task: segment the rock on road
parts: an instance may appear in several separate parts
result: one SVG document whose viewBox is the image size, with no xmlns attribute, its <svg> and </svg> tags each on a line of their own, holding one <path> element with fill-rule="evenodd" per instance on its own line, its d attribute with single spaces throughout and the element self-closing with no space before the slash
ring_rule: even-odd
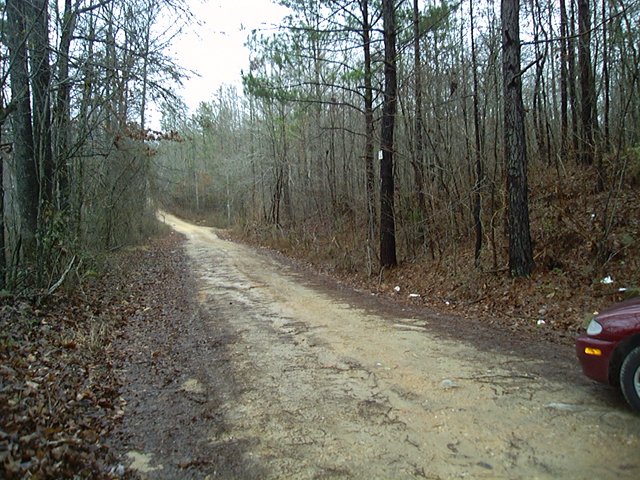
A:
<svg viewBox="0 0 640 480">
<path fill-rule="evenodd" d="M 199 314 L 170 335 L 180 351 L 180 364 L 161 386 L 138 388 L 136 408 L 141 411 L 137 447 L 128 454 L 131 464 L 144 478 L 429 478 L 640 478 L 640 417 L 630 413 L 614 393 L 575 374 L 563 378 L 562 370 L 579 370 L 577 363 L 558 359 L 558 375 L 547 375 L 555 359 L 519 355 L 515 350 L 483 348 L 432 327 L 443 318 L 423 316 L 381 313 L 349 300 L 349 295 L 316 286 L 297 270 L 251 248 L 220 239 L 213 229 L 195 226 L 165 213 L 164 221 L 187 239 L 184 246 L 194 280 Z M 175 436 L 171 443 L 143 436 Z M 150 417 L 159 425 L 154 430 L 149 428 Z M 129 419 L 130 429 L 135 429 L 135 419 Z"/>
</svg>

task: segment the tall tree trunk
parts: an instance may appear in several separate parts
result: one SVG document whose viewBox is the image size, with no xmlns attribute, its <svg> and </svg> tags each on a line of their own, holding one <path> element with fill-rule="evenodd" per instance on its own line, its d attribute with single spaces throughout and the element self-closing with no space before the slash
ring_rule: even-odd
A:
<svg viewBox="0 0 640 480">
<path fill-rule="evenodd" d="M 34 152 L 38 171 L 40 187 L 40 207 L 53 201 L 53 160 L 51 122 L 50 83 L 51 78 L 49 53 L 48 0 L 31 0 L 25 4 L 29 10 L 28 18 L 32 31 L 29 35 L 32 83 L 33 127 Z"/>
<path fill-rule="evenodd" d="M 397 108 L 396 38 L 395 15 L 395 0 L 382 0 L 382 8 L 385 58 L 384 63 L 384 97 L 381 134 L 382 157 L 380 169 L 381 182 L 380 259 L 381 267 L 391 267 L 397 265 L 394 208 L 394 169 L 393 165 L 395 117 Z"/>
<path fill-rule="evenodd" d="M 0 291 L 5 289 L 6 273 L 6 266 L 5 233 L 4 218 L 5 220 L 4 209 L 4 155 L 0 151 Z M 2 135 L 4 127 L 4 118 L 0 122 L 0 146 L 2 143 Z M 0 103 L 0 108 L 3 107 Z"/>
<path fill-rule="evenodd" d="M 419 239 L 420 243 L 424 244 L 425 240 L 426 204 L 424 188 L 425 188 L 424 173 L 424 144 L 423 133 L 424 123 L 422 107 L 423 100 L 422 93 L 422 75 L 420 35 L 420 23 L 419 4 L 418 0 L 413 0 L 414 60 L 414 68 L 415 72 L 414 85 L 415 106 L 414 113 L 415 145 L 414 156 L 412 164 L 414 172 L 414 179 L 417 198 L 418 216 L 419 223 L 418 227 Z"/>
<path fill-rule="evenodd" d="M 280 120 L 282 155 L 282 181 L 281 179 L 282 197 L 283 204 L 287 217 L 287 221 L 291 224 L 295 224 L 295 219 L 291 195 L 290 183 L 291 177 L 290 173 L 289 154 L 289 148 L 287 132 L 287 119 L 286 106 L 284 102 L 280 102 Z"/>
<path fill-rule="evenodd" d="M 602 75 L 604 102 L 603 103 L 603 139 L 602 137 L 603 154 L 608 152 L 610 148 L 610 126 L 609 122 L 610 110 L 610 84 L 609 61 L 609 36 L 608 25 L 610 22 L 607 15 L 607 0 L 602 0 L 602 38 L 603 44 L 602 48 L 603 52 L 602 67 Z M 600 162 L 602 159 L 600 155 L 600 157 Z"/>
<path fill-rule="evenodd" d="M 522 101 L 521 60 L 521 48 L 519 34 L 519 0 L 501 0 L 501 12 L 503 43 L 503 66 L 505 161 L 507 167 L 509 254 L 509 268 L 512 276 L 516 277 L 529 276 L 534 268 L 529 218 L 526 143 L 524 120 L 524 109 Z"/>
<path fill-rule="evenodd" d="M 70 95 L 72 83 L 69 77 L 70 49 L 73 32 L 75 27 L 76 13 L 72 6 L 72 0 L 65 0 L 65 6 L 62 21 L 62 26 L 57 65 L 57 72 L 59 85 L 57 95 L 55 109 L 53 117 L 54 121 L 54 133 L 56 140 L 54 144 L 57 183 L 59 202 L 59 208 L 66 210 L 70 207 L 69 176 L 69 168 L 68 163 L 69 159 L 70 131 Z"/>
<path fill-rule="evenodd" d="M 568 48 L 569 36 L 567 12 L 566 7 L 566 0 L 560 0 L 560 17 L 561 21 L 560 26 L 561 45 L 560 66 L 560 85 L 561 107 L 561 131 L 560 152 L 561 158 L 565 158 L 568 150 Z"/>
<path fill-rule="evenodd" d="M 39 198 L 37 170 L 35 162 L 31 110 L 29 76 L 26 44 L 27 28 L 25 13 L 25 2 L 21 0 L 7 0 L 6 7 L 8 23 L 7 43 L 10 51 L 10 69 L 12 101 L 16 107 L 12 115 L 13 135 L 13 156 L 16 167 L 16 185 L 18 209 L 20 216 L 20 232 L 21 242 L 25 258 L 29 262 L 35 259 L 36 236 Z"/>
<path fill-rule="evenodd" d="M 368 267 L 371 274 L 372 266 L 372 252 L 376 229 L 376 220 L 375 197 L 374 191 L 375 185 L 374 156 L 374 121 L 372 75 L 371 56 L 371 27 L 368 9 L 368 0 L 361 0 L 360 3 L 363 23 L 362 38 L 363 42 L 364 64 L 364 106 L 365 128 L 365 142 L 364 151 L 365 173 L 366 204 L 367 212 L 367 255 Z"/>
<path fill-rule="evenodd" d="M 591 51 L 590 47 L 591 35 L 591 15 L 590 0 L 578 0 L 579 42 L 579 62 L 580 78 L 581 100 L 581 113 L 580 120 L 581 124 L 580 147 L 580 162 L 585 165 L 593 165 L 595 154 L 595 141 L 596 119 L 595 113 L 596 105 L 595 83 L 591 63 Z"/>
<path fill-rule="evenodd" d="M 85 241 L 83 226 L 86 194 L 85 183 L 85 165 L 83 161 L 76 157 L 70 169 L 74 180 L 70 187 L 70 197 L 72 205 L 73 215 L 72 221 L 76 240 L 81 246 Z M 83 85 L 80 100 L 80 105 L 78 115 L 79 124 L 83 135 L 88 134 L 92 125 L 96 122 L 95 117 L 96 113 L 93 107 L 97 89 L 97 80 L 96 67 L 92 62 L 86 61 L 82 68 Z M 96 37 L 96 18 L 92 16 L 88 18 L 88 36 L 92 39 Z M 91 59 L 95 53 L 95 43 L 91 40 L 86 47 L 86 58 Z"/>
<path fill-rule="evenodd" d="M 578 159 L 580 144 L 579 140 L 580 136 L 578 114 L 578 98 L 576 84 L 576 80 L 577 76 L 576 71 L 575 44 L 574 39 L 576 35 L 575 22 L 575 14 L 574 1 L 570 0 L 571 11 L 568 34 L 569 34 L 567 43 L 568 51 L 568 86 L 569 102 L 571 109 L 571 117 L 572 121 L 571 136 L 572 155 L 574 159 Z"/>
<path fill-rule="evenodd" d="M 5 121 L 15 108 L 15 104 L 13 102 L 6 107 L 4 105 L 4 99 L 0 99 L 0 149 L 3 149 L 0 152 L 0 290 L 5 289 L 7 278 L 7 257 L 5 231 L 5 213 L 4 190 L 4 170 L 5 152 L 2 146 Z"/>
<path fill-rule="evenodd" d="M 474 263 L 476 268 L 480 268 L 480 257 L 482 248 L 483 230 L 481 215 L 482 198 L 481 193 L 482 186 L 484 182 L 484 169 L 483 164 L 484 150 L 481 139 L 480 122 L 479 102 L 478 98 L 479 92 L 477 69 L 477 56 L 475 43 L 474 20 L 473 4 L 475 0 L 469 0 L 470 11 L 471 43 L 473 86 L 474 131 L 475 135 L 475 182 L 473 190 L 473 220 L 475 228 L 475 234 Z"/>
</svg>

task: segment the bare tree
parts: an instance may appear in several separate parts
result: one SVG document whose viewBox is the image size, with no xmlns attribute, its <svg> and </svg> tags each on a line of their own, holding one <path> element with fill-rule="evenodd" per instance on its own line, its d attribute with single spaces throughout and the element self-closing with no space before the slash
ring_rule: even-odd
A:
<svg viewBox="0 0 640 480">
<path fill-rule="evenodd" d="M 50 100 L 51 74 L 49 51 L 48 0 L 30 0 L 24 2 L 28 21 L 28 40 L 31 64 L 32 104 L 33 111 L 32 115 L 35 161 L 38 168 L 39 192 L 40 190 L 39 201 L 40 207 L 50 204 L 53 199 L 53 157 L 51 133 L 51 105 Z M 40 226 L 44 225 L 44 219 L 40 218 Z"/>
<path fill-rule="evenodd" d="M 519 0 L 501 0 L 501 15 L 503 38 L 503 77 L 505 162 L 507 166 L 509 254 L 509 268 L 512 276 L 519 277 L 531 275 L 534 267 L 529 220 L 527 164 L 524 112 L 522 96 L 521 50 L 519 28 L 519 14 L 520 4 Z"/>
<path fill-rule="evenodd" d="M 592 69 L 591 58 L 591 15 L 590 0 L 578 0 L 579 41 L 578 45 L 579 55 L 580 84 L 581 102 L 581 109 L 580 121 L 581 125 L 580 148 L 580 154 L 579 159 L 582 164 L 589 165 L 594 164 L 595 148 L 595 132 L 597 128 L 595 82 Z"/>
<path fill-rule="evenodd" d="M 363 97 L 364 103 L 365 136 L 364 149 L 365 177 L 365 192 L 367 216 L 367 260 L 369 273 L 371 273 L 373 243 L 376 229 L 375 193 L 374 150 L 374 112 L 373 99 L 371 45 L 371 27 L 368 0 L 360 0 L 362 20 L 362 39 L 364 59 L 364 93 Z"/>
<path fill-rule="evenodd" d="M 482 143 L 480 125 L 479 96 L 479 86 L 477 68 L 478 70 L 475 34 L 475 22 L 473 10 L 473 6 L 474 0 L 469 1 L 470 16 L 472 68 L 473 88 L 473 103 L 474 125 L 475 150 L 474 154 L 475 160 L 475 183 L 473 189 L 473 222 L 475 226 L 475 234 L 474 263 L 476 268 L 480 268 L 480 258 L 482 247 L 483 231 L 481 211 L 482 203 L 482 196 L 481 191 L 484 181 L 484 148 Z"/>
<path fill-rule="evenodd" d="M 569 129 L 568 118 L 568 75 L 569 35 L 567 10 L 566 7 L 566 0 L 560 0 L 560 40 L 561 44 L 560 49 L 560 95 L 561 97 L 560 104 L 561 111 L 560 154 L 563 158 L 568 154 L 568 133 Z"/>
<path fill-rule="evenodd" d="M 22 0 L 8 0 L 6 5 L 8 22 L 7 27 L 7 41 L 10 52 L 10 71 L 12 102 L 15 108 L 12 116 L 13 144 L 13 156 L 16 166 L 17 201 L 19 206 L 20 218 L 20 238 L 18 242 L 22 247 L 26 259 L 33 261 L 35 257 L 36 237 L 38 217 L 38 206 L 39 202 L 37 169 L 35 161 L 30 94 L 31 90 L 27 56 L 27 4 Z"/>
<path fill-rule="evenodd" d="M 382 5 L 385 54 L 384 71 L 385 82 L 384 87 L 384 98 L 382 118 L 381 143 L 382 155 L 380 170 L 381 183 L 380 198 L 381 203 L 380 218 L 380 262 L 382 267 L 391 267 L 397 265 L 396 250 L 394 200 L 395 193 L 394 180 L 394 138 L 395 118 L 397 107 L 396 37 L 395 6 L 395 0 L 383 0 Z"/>
<path fill-rule="evenodd" d="M 426 217 L 426 211 L 424 161 L 424 142 L 423 93 L 421 42 L 420 13 L 418 0 L 413 0 L 413 27 L 414 59 L 414 100 L 415 104 L 414 111 L 415 148 L 412 162 L 417 199 L 418 217 L 419 227 L 418 225 L 419 239 L 420 243 L 424 243 L 426 239 L 425 231 Z"/>
</svg>

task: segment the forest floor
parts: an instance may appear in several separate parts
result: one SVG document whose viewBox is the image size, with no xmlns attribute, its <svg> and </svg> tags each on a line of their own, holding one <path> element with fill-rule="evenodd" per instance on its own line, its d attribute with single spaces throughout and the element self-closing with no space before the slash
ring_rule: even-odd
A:
<svg viewBox="0 0 640 480">
<path fill-rule="evenodd" d="M 571 330 L 527 323 L 525 329 L 509 315 L 477 317 L 462 304 L 447 305 L 445 296 L 431 308 L 423 296 L 409 297 L 418 287 L 406 279 L 412 276 L 400 268 L 383 281 L 366 284 L 316 273 L 309 265 L 263 248 L 262 253 L 219 238 L 210 230 L 170 219 L 184 235 L 168 231 L 143 246 L 113 255 L 104 276 L 85 280 L 74 293 L 59 291 L 48 297 L 21 299 L 4 296 L 0 305 L 0 478 L 283 478 L 445 478 L 581 478 L 587 476 L 636 478 L 640 471 L 635 453 L 640 445 L 640 425 L 616 392 L 583 378 L 574 357 Z"/>
</svg>

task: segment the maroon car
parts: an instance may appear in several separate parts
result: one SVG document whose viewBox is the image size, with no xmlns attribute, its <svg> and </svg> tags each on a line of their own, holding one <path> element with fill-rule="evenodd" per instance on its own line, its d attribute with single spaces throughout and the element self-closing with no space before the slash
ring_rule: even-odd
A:
<svg viewBox="0 0 640 480">
<path fill-rule="evenodd" d="M 595 315 L 588 326 L 586 333 L 581 335 L 576 342 L 576 351 L 584 373 L 592 379 L 618 387 L 633 410 L 640 413 L 640 296 L 617 304 Z"/>
</svg>

